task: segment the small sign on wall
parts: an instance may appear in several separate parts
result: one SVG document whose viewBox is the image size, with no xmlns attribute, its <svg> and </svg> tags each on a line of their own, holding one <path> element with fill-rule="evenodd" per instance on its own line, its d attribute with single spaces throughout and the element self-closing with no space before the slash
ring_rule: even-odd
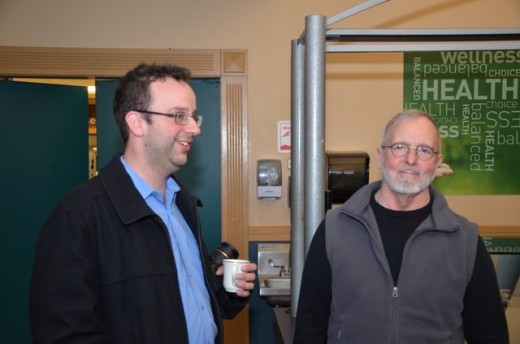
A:
<svg viewBox="0 0 520 344">
<path fill-rule="evenodd" d="M 279 121 L 278 124 L 278 152 L 281 153 L 290 153 L 291 151 L 291 122 L 289 121 Z"/>
</svg>

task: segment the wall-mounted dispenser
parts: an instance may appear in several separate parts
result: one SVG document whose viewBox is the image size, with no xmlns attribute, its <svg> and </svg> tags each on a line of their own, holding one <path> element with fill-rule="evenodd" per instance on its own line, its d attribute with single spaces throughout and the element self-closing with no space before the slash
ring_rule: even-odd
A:
<svg viewBox="0 0 520 344">
<path fill-rule="evenodd" d="M 332 203 L 343 203 L 360 188 L 368 183 L 369 179 L 369 165 L 370 159 L 368 153 L 360 151 L 353 151 L 351 152 L 327 152 L 328 189 L 332 194 Z"/>
<path fill-rule="evenodd" d="M 264 198 L 271 198 L 278 199 L 281 197 L 282 181 L 282 174 L 281 161 L 274 159 L 265 159 L 263 160 L 258 160 L 257 165 L 257 197 L 261 199 Z"/>
</svg>

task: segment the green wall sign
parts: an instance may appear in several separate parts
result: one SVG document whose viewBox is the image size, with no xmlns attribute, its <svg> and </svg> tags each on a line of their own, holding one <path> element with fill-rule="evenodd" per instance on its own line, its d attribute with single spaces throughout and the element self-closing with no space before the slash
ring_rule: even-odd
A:
<svg viewBox="0 0 520 344">
<path fill-rule="evenodd" d="M 483 237 L 484 243 L 489 253 L 494 254 L 520 254 L 520 237 Z"/>
<path fill-rule="evenodd" d="M 499 195 L 520 194 L 520 179 L 518 171 L 520 164 L 520 50 L 501 51 L 408 52 L 404 54 L 404 109 L 419 109 L 430 114 L 438 125 L 443 139 L 442 148 L 444 160 L 455 172 L 451 177 L 437 179 L 434 184 L 446 194 L 494 194 Z"/>
</svg>

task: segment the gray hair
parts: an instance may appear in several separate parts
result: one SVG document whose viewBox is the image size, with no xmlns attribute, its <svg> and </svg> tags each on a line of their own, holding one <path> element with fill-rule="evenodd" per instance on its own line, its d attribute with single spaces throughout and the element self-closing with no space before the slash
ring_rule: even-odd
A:
<svg viewBox="0 0 520 344">
<path fill-rule="evenodd" d="M 419 118 L 427 118 L 434 126 L 436 130 L 440 145 L 441 139 L 439 129 L 437 125 L 428 113 L 415 109 L 411 109 L 406 111 L 400 112 L 395 115 L 390 119 L 385 128 L 382 136 L 381 143 L 382 146 L 386 145 L 390 135 L 391 130 L 395 124 L 401 122 Z"/>
</svg>

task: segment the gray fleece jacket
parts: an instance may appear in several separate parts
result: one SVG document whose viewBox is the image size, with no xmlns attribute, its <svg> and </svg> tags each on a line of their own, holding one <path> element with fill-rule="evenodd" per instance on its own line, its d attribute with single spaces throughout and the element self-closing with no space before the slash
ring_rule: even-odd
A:
<svg viewBox="0 0 520 344">
<path fill-rule="evenodd" d="M 373 183 L 356 194 L 342 206 L 328 212 L 325 219 L 327 256 L 332 270 L 332 300 L 328 331 L 329 342 L 418 344 L 423 343 L 464 343 L 464 337 L 462 316 L 464 294 L 473 270 L 477 245 L 478 227 L 450 210 L 444 197 L 434 189 L 431 190 L 433 199 L 432 214 L 413 232 L 404 249 L 402 264 L 397 285 L 394 284 L 374 215 L 369 203 L 372 193 L 380 187 L 380 183 Z"/>
</svg>

